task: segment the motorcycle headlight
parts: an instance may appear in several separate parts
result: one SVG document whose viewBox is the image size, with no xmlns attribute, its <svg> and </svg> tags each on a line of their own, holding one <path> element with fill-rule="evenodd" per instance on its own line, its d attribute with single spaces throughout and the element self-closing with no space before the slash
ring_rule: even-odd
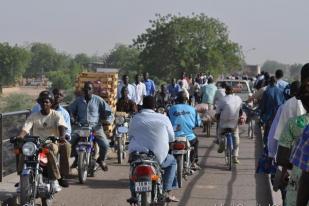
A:
<svg viewBox="0 0 309 206">
<path fill-rule="evenodd" d="M 34 143 L 30 142 L 26 142 L 22 147 L 22 153 L 26 156 L 33 156 L 37 149 L 36 145 Z"/>
<path fill-rule="evenodd" d="M 76 133 L 81 137 L 89 137 L 90 135 L 90 130 L 86 130 L 80 129 L 82 130 L 76 130 L 75 133 Z"/>
<path fill-rule="evenodd" d="M 120 116 L 119 116 L 115 118 L 115 121 L 117 125 L 122 125 L 124 123 L 125 119 L 124 117 Z"/>
</svg>

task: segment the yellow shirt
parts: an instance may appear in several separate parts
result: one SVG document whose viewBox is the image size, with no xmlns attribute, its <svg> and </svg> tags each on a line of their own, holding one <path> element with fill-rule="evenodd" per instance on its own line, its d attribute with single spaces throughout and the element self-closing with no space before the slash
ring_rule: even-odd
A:
<svg viewBox="0 0 309 206">
<path fill-rule="evenodd" d="M 42 137 L 55 136 L 59 137 L 58 125 L 59 126 L 63 126 L 67 128 L 67 126 L 64 120 L 63 116 L 56 111 L 52 109 L 48 115 L 42 115 L 41 112 L 32 113 L 27 119 L 22 129 L 28 133 L 29 134 L 31 129 L 33 129 L 32 135 Z"/>
</svg>

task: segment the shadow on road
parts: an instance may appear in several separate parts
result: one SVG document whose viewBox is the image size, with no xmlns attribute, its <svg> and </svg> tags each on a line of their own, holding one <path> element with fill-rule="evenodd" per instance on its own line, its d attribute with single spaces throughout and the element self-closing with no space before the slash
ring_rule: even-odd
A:
<svg viewBox="0 0 309 206">
<path fill-rule="evenodd" d="M 228 182 L 227 189 L 227 196 L 226 196 L 224 205 L 230 206 L 231 205 L 232 205 L 233 189 L 233 185 L 237 178 L 237 169 L 238 168 L 234 167 L 231 172 L 232 174 L 230 181 Z"/>
<path fill-rule="evenodd" d="M 183 195 L 178 205 L 187 205 L 188 202 L 190 198 L 192 191 L 192 189 L 199 179 L 204 175 L 206 167 L 202 167 L 198 174 L 192 179 L 186 187 L 185 192 L 184 190 Z M 203 166 L 206 165 L 208 157 L 212 149 L 213 149 L 215 145 L 213 142 L 211 145 L 206 151 L 203 156 L 202 160 L 200 162 L 201 164 L 199 165 Z"/>
<path fill-rule="evenodd" d="M 92 189 L 129 189 L 129 180 L 127 179 L 109 180 L 99 179 L 94 179 L 88 178 L 83 186 L 86 186 Z M 72 185 L 82 185 L 78 182 L 79 181 L 75 179 L 74 182 L 71 182 Z"/>
</svg>

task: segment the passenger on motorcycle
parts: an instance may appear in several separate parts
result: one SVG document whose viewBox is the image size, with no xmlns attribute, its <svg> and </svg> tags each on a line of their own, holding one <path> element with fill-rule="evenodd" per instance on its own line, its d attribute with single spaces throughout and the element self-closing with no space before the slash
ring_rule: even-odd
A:
<svg viewBox="0 0 309 206">
<path fill-rule="evenodd" d="M 224 130 L 229 128 L 233 130 L 233 145 L 234 145 L 232 153 L 233 157 L 233 162 L 237 164 L 239 163 L 238 157 L 239 147 L 239 133 L 238 124 L 239 118 L 241 115 L 241 111 L 242 101 L 240 97 L 236 95 L 234 95 L 233 89 L 230 85 L 226 85 L 226 95 L 218 102 L 216 110 L 216 115 L 219 120 L 218 132 L 219 136 L 219 147 L 218 152 L 221 153 L 224 151 L 224 142 L 222 134 L 224 133 Z"/>
<path fill-rule="evenodd" d="M 22 129 L 17 137 L 20 138 L 26 138 L 25 136 L 30 133 L 32 128 L 32 135 L 37 136 L 41 138 L 52 136 L 56 136 L 61 138 L 61 139 L 65 140 L 65 130 L 67 126 L 62 115 L 61 115 L 55 110 L 51 109 L 54 100 L 53 96 L 49 93 L 44 93 L 46 94 L 40 96 L 37 100 L 41 107 L 42 108 L 40 112 L 36 112 L 31 114 L 27 119 Z M 56 191 L 60 191 L 61 189 L 60 185 L 64 187 L 68 187 L 68 183 L 62 178 L 58 168 L 56 160 L 56 156 L 59 150 L 59 145 L 52 143 L 50 143 L 49 146 L 50 151 L 47 155 L 48 161 L 48 172 L 52 181 L 52 185 Z M 18 173 L 20 174 L 23 164 L 22 154 L 19 158 L 18 169 Z"/>
<path fill-rule="evenodd" d="M 187 104 L 188 100 L 187 95 L 184 91 L 182 91 L 178 93 L 177 101 L 176 105 L 174 105 L 170 108 L 169 113 L 170 120 L 172 124 L 175 129 L 175 134 L 176 138 L 185 136 L 189 141 L 190 145 L 194 147 L 194 151 L 190 153 L 190 160 L 192 164 L 192 169 L 197 170 L 195 169 L 199 169 L 198 162 L 198 140 L 193 130 L 195 128 L 200 126 L 201 124 L 201 120 L 199 115 L 196 111 L 195 108 Z"/>
<path fill-rule="evenodd" d="M 135 113 L 139 110 L 137 110 L 137 106 L 135 102 L 129 99 L 128 94 L 128 89 L 125 85 L 121 90 L 121 97 L 117 102 L 116 106 L 116 110 L 119 112 L 125 112 L 131 114 Z"/>
<path fill-rule="evenodd" d="M 167 116 L 162 114 L 154 112 L 155 106 L 155 101 L 154 97 L 150 96 L 145 96 L 143 104 L 143 108 L 140 113 L 138 113 L 134 116 L 130 122 L 128 136 L 129 134 L 129 153 L 138 152 L 145 152 L 147 153 L 152 152 L 156 157 L 161 166 L 164 171 L 163 178 L 163 189 L 169 194 L 168 199 L 171 201 L 178 201 L 175 196 L 170 194 L 171 190 L 178 188 L 177 183 L 176 173 L 177 165 L 176 161 L 173 155 L 168 154 L 169 148 L 169 143 L 174 141 L 174 132 L 170 121 Z M 131 192 L 132 197 L 127 201 L 131 201 L 136 198 L 134 191 L 134 186 L 132 182 L 130 182 L 130 186 Z"/>
<path fill-rule="evenodd" d="M 98 160 L 97 160 L 102 170 L 107 171 L 108 167 L 105 162 L 107 151 L 109 147 L 109 143 L 104 132 L 102 125 L 103 120 L 108 123 L 110 123 L 114 120 L 110 106 L 100 97 L 93 94 L 93 84 L 90 82 L 85 82 L 83 89 L 84 95 L 79 97 L 68 107 L 72 117 L 76 120 L 74 121 L 82 125 L 86 125 L 92 127 L 95 131 L 96 142 L 100 148 L 100 156 Z M 79 139 L 79 136 L 73 132 L 71 141 L 72 147 L 72 155 L 76 157 L 71 167 L 73 168 L 77 167 L 77 153 L 75 149 Z"/>
<path fill-rule="evenodd" d="M 169 98 L 166 87 L 165 88 L 165 84 L 162 84 L 160 88 L 160 91 L 156 93 L 156 105 L 158 109 L 160 107 L 165 108 L 168 103 Z"/>
<path fill-rule="evenodd" d="M 60 171 L 61 177 L 65 179 L 69 174 L 70 166 L 69 167 L 69 162 L 71 151 L 71 144 L 67 141 L 70 141 L 71 137 L 71 127 L 70 116 L 66 109 L 59 104 L 63 101 L 64 95 L 62 90 L 55 88 L 52 92 L 54 96 L 54 102 L 52 106 L 52 109 L 56 110 L 61 115 L 62 115 L 67 126 L 65 133 L 65 140 L 63 140 L 59 146 L 59 154 L 60 158 L 59 161 Z M 38 103 L 32 108 L 31 113 L 32 113 L 41 111 L 41 107 L 39 103 Z M 39 95 L 39 98 L 47 94 L 47 96 L 49 92 L 45 90 L 46 91 L 42 91 Z"/>
</svg>

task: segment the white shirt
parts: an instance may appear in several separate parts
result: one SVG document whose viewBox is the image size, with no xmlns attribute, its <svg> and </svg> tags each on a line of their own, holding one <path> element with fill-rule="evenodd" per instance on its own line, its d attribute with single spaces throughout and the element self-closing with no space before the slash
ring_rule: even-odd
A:
<svg viewBox="0 0 309 206">
<path fill-rule="evenodd" d="M 217 114 L 221 113 L 220 114 L 220 120 L 219 124 L 220 128 L 236 128 L 238 123 L 239 117 L 239 111 L 241 107 L 242 103 L 242 101 L 240 97 L 236 95 L 232 94 L 233 95 L 227 95 L 222 98 L 220 102 L 219 100 L 216 111 Z"/>
<path fill-rule="evenodd" d="M 143 96 L 146 96 L 147 95 L 146 88 L 145 84 L 141 82 L 136 85 L 136 83 L 133 84 L 135 91 L 135 98 L 134 100 L 137 105 L 143 105 Z"/>
<path fill-rule="evenodd" d="M 214 104 L 217 105 L 219 101 L 221 101 L 222 100 L 225 95 L 226 97 L 225 89 L 224 88 L 221 88 L 217 89 L 217 90 L 214 97 Z"/>
<path fill-rule="evenodd" d="M 160 163 L 160 164 L 164 161 L 167 156 L 169 148 L 169 142 L 173 142 L 175 139 L 175 137 L 172 125 L 168 117 L 162 114 L 154 112 L 153 110 L 147 109 L 143 109 L 142 111 L 134 116 L 130 122 L 129 129 L 128 133 L 130 142 L 128 147 L 129 153 L 134 151 L 141 152 L 147 152 L 150 150 L 154 153 Z"/>
<path fill-rule="evenodd" d="M 302 104 L 301 100 L 299 100 L 294 97 L 292 97 L 284 103 L 281 114 L 276 130 L 274 134 L 274 139 L 279 140 L 281 134 L 289 119 L 290 118 L 302 115 L 306 113 L 306 111 Z"/>
<path fill-rule="evenodd" d="M 133 101 L 135 101 L 136 96 L 135 93 L 135 88 L 132 84 L 128 84 L 127 88 L 128 90 L 128 98 Z M 121 81 L 118 86 L 117 91 L 117 99 L 120 99 L 121 97 L 121 91 L 124 86 L 124 85 L 123 81 Z"/>
</svg>

